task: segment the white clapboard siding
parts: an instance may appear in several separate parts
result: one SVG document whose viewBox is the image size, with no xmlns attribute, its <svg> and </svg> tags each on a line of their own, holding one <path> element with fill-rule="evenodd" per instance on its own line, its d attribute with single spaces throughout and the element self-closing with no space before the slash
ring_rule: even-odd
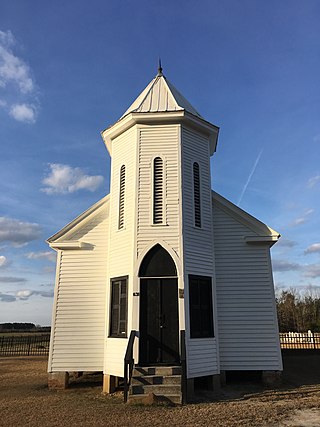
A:
<svg viewBox="0 0 320 427">
<path fill-rule="evenodd" d="M 207 138 L 196 132 L 185 127 L 182 127 L 181 140 L 182 138 L 182 174 L 183 196 L 182 204 L 183 208 L 183 252 L 185 272 L 185 308 L 187 331 L 189 323 L 188 274 L 214 277 L 213 252 L 213 240 L 211 200 L 211 186 L 209 154 L 209 142 Z M 212 375 L 218 373 L 218 360 L 216 338 L 206 339 L 190 339 L 188 331 L 186 337 L 186 346 L 188 378 L 208 375 Z M 193 185 L 193 162 L 199 163 L 200 184 L 201 228 L 195 227 L 194 214 Z M 213 288 L 213 308 L 214 306 L 214 280 L 212 280 Z"/>
<path fill-rule="evenodd" d="M 136 170 L 137 132 L 135 128 L 132 128 L 121 135 L 113 141 L 112 152 L 112 164 L 110 194 L 111 198 L 110 203 L 110 248 L 113 248 L 109 252 L 108 256 L 109 270 L 109 276 L 110 278 L 128 275 L 132 272 L 133 259 L 134 237 L 135 228 L 134 223 L 135 218 L 136 188 Z M 119 207 L 120 185 L 120 170 L 123 165 L 125 165 L 124 202 L 123 215 L 123 228 L 119 229 Z"/>
<path fill-rule="evenodd" d="M 208 139 L 195 132 L 182 126 L 182 163 L 183 185 L 183 217 L 184 257 L 185 270 L 187 274 L 198 274 L 204 276 L 213 276 L 213 250 L 212 227 L 212 219 L 211 198 L 209 148 L 209 143 Z M 200 173 L 201 222 L 201 228 L 195 227 L 194 222 L 193 180 L 193 162 L 199 163 Z"/>
<path fill-rule="evenodd" d="M 128 320 L 127 329 L 130 333 L 132 326 L 132 281 L 134 258 L 135 232 L 136 193 L 137 169 L 136 165 L 137 149 L 137 129 L 133 127 L 112 141 L 112 162 L 110 192 L 110 227 L 109 234 L 110 244 L 108 254 L 108 272 L 106 302 L 107 311 L 106 318 L 107 337 L 109 330 L 111 296 L 110 285 L 111 279 L 119 277 L 128 276 Z M 123 376 L 123 370 L 124 356 L 128 340 L 123 338 L 106 338 L 105 348 L 104 373 L 119 376 Z M 122 189 L 124 196 L 122 201 L 121 212 L 122 227 L 119 229 L 120 178 L 121 174 L 121 169 L 124 164 L 125 170 L 124 187 L 122 184 Z"/>
<path fill-rule="evenodd" d="M 143 127 L 139 129 L 139 149 L 138 204 L 137 233 L 137 257 L 153 240 L 164 240 L 180 255 L 180 250 L 179 245 L 180 237 L 179 186 L 179 126 L 175 125 Z M 154 158 L 160 156 L 163 160 L 164 182 L 164 224 L 153 225 L 153 202 L 152 198 L 153 192 L 153 162 Z"/>
<path fill-rule="evenodd" d="M 245 236 L 258 236 L 258 232 L 256 232 L 215 200 L 213 200 L 213 214 L 215 257 L 215 264 L 220 360 L 220 370 L 282 370 L 275 310 L 273 282 L 270 261 L 269 247 L 265 245 L 251 245 L 245 242 Z"/>
<path fill-rule="evenodd" d="M 106 341 L 106 347 L 105 362 L 104 373 L 116 376 L 123 377 L 124 375 L 124 359 L 127 346 L 129 340 L 122 338 L 108 338 Z"/>
<path fill-rule="evenodd" d="M 67 250 L 62 251 L 58 268 L 55 300 L 51 350 L 49 366 L 49 371 L 102 371 L 104 359 L 105 309 L 107 266 L 107 253 L 108 213 L 108 205 L 99 209 L 83 220 L 83 224 L 78 224 L 74 232 L 69 233 L 68 238 L 73 241 L 77 239 L 91 245 L 91 249 Z"/>
<path fill-rule="evenodd" d="M 188 341 L 187 348 L 187 378 L 192 378 L 202 376 L 213 375 L 219 373 L 218 368 L 217 349 L 216 340 L 215 338 L 207 339 L 193 339 Z"/>
</svg>

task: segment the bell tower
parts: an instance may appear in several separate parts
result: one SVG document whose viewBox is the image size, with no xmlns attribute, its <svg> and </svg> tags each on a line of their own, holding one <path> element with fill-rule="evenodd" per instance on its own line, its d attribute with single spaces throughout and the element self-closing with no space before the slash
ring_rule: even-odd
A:
<svg viewBox="0 0 320 427">
<path fill-rule="evenodd" d="M 158 73 L 115 124 L 102 132 L 102 136 L 112 159 L 111 173 L 108 266 L 108 276 L 112 288 L 106 304 L 111 307 L 111 314 L 107 322 L 106 367 L 111 366 L 114 355 L 115 338 L 127 337 L 131 330 L 138 331 L 139 343 L 135 349 L 135 358 L 140 364 L 179 363 L 181 350 L 179 343 L 181 331 L 185 332 L 188 378 L 219 374 L 216 337 L 212 205 L 210 170 L 210 157 L 216 149 L 218 128 L 202 118 L 196 110 L 166 78 L 159 65 Z M 123 352 L 127 343 L 125 339 L 117 343 L 119 353 Z M 127 312 L 121 314 L 121 291 L 124 295 L 122 305 L 127 304 Z M 114 303 L 113 298 L 117 298 L 118 304 Z"/>
</svg>

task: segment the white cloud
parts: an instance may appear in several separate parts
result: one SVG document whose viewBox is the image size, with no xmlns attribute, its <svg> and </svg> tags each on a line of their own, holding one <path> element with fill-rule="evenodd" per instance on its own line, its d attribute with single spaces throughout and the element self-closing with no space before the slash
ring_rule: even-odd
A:
<svg viewBox="0 0 320 427">
<path fill-rule="evenodd" d="M 308 188 L 312 188 L 317 185 L 320 181 L 320 175 L 317 175 L 309 179 L 307 184 Z"/>
<path fill-rule="evenodd" d="M 53 297 L 54 293 L 53 290 L 47 291 L 39 291 L 27 289 L 23 289 L 16 292 L 15 293 L 16 298 L 22 300 L 26 300 L 30 298 L 31 296 L 35 295 L 39 295 L 43 297 Z"/>
<path fill-rule="evenodd" d="M 11 31 L 10 30 L 6 32 L 0 31 L 0 43 L 3 45 L 8 47 L 14 44 L 15 42 L 14 37 Z"/>
<path fill-rule="evenodd" d="M 31 290 L 27 290 L 28 289 L 24 290 L 20 290 L 15 293 L 15 294 L 18 299 L 25 300 L 29 298 L 33 293 Z"/>
<path fill-rule="evenodd" d="M 41 228 L 39 224 L 20 221 L 16 219 L 4 217 L 0 217 L 0 242 L 9 242 L 12 246 L 19 247 L 23 246 L 32 241 L 41 238 Z"/>
<path fill-rule="evenodd" d="M 26 254 L 26 257 L 29 259 L 45 259 L 55 263 L 56 259 L 56 253 L 52 251 L 47 251 L 43 252 L 30 252 Z"/>
<path fill-rule="evenodd" d="M 14 292 L 10 292 L 4 293 L 0 292 L 0 301 L 5 302 L 13 302 L 19 300 L 25 301 L 27 300 L 31 297 L 35 295 L 38 295 L 47 298 L 52 298 L 54 294 L 53 290 L 47 291 L 40 291 L 28 289 L 24 289 Z"/>
<path fill-rule="evenodd" d="M 305 267 L 304 275 L 307 277 L 314 278 L 320 277 L 320 265 L 318 264 L 311 264 L 306 266 Z"/>
<path fill-rule="evenodd" d="M 26 104 L 22 103 L 24 104 L 16 104 L 11 106 L 9 113 L 15 120 L 28 123 L 35 123 L 36 119 L 36 109 L 34 105 L 30 105 Z"/>
<path fill-rule="evenodd" d="M 294 241 L 283 237 L 280 237 L 282 238 L 278 241 L 276 246 L 275 247 L 275 248 L 279 248 L 279 246 L 284 247 L 291 248 L 297 245 L 297 242 Z"/>
<path fill-rule="evenodd" d="M 291 262 L 287 260 L 272 260 L 272 266 L 274 271 L 282 272 L 287 271 L 293 271 L 298 270 L 302 267 L 299 264 Z"/>
<path fill-rule="evenodd" d="M 290 223 L 291 228 L 292 227 L 304 224 L 305 223 L 308 221 L 309 217 L 314 211 L 314 209 L 308 209 L 299 217 L 295 219 L 295 220 Z"/>
<path fill-rule="evenodd" d="M 4 88 L 10 83 L 16 84 L 20 92 L 24 94 L 29 93 L 34 90 L 34 84 L 29 67 L 23 60 L 18 57 L 14 55 L 11 48 L 15 45 L 15 41 L 13 36 L 11 32 L 9 31 L 6 32 L 0 31 L 0 86 Z"/>
<path fill-rule="evenodd" d="M 47 186 L 40 190 L 48 194 L 52 194 L 59 193 L 63 194 L 72 193 L 76 191 L 85 189 L 93 192 L 101 185 L 103 181 L 103 177 L 101 175 L 93 176 L 86 175 L 84 171 L 80 168 L 73 168 L 69 165 L 57 164 L 49 164 L 50 170 L 49 174 L 41 182 Z"/>
<path fill-rule="evenodd" d="M 311 245 L 304 251 L 305 254 L 316 253 L 320 253 L 320 243 L 315 243 Z"/>
<path fill-rule="evenodd" d="M 8 261 L 6 257 L 4 256 L 0 256 L 0 268 L 2 268 L 8 265 Z"/>
<path fill-rule="evenodd" d="M 12 302 L 16 301 L 16 297 L 12 295 L 8 294 L 7 294 L 0 292 L 0 301 L 5 302 Z"/>
<path fill-rule="evenodd" d="M 26 282 L 26 280 L 25 278 L 17 277 L 0 276 L 0 283 L 21 283 Z"/>
<path fill-rule="evenodd" d="M 37 115 L 37 107 L 39 103 L 36 94 L 36 86 L 30 68 L 23 59 L 19 58 L 13 51 L 17 44 L 13 35 L 10 31 L 0 31 L 0 87 L 3 93 L 0 103 L 0 107 L 5 108 L 9 115 L 16 120 L 27 123 L 35 123 Z"/>
</svg>

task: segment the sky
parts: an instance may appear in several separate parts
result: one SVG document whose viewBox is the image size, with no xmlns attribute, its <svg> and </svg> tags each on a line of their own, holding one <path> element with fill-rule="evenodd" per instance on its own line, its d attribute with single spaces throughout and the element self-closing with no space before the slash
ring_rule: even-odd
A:
<svg viewBox="0 0 320 427">
<path fill-rule="evenodd" d="M 100 135 L 101 131 L 117 120 L 156 74 L 160 56 L 164 74 L 207 120 L 220 127 L 218 147 L 211 161 L 213 189 L 280 233 L 282 238 L 272 249 L 275 287 L 279 290 L 296 287 L 300 292 L 320 289 L 320 24 L 320 2 L 316 0 L 271 0 L 267 2 L 256 0 L 201 0 L 197 1 L 113 0 L 54 0 L 1 0 L 0 6 L 0 322 L 30 322 L 43 325 L 50 325 L 55 275 L 55 253 L 44 241 L 109 192 L 110 159 Z"/>
</svg>

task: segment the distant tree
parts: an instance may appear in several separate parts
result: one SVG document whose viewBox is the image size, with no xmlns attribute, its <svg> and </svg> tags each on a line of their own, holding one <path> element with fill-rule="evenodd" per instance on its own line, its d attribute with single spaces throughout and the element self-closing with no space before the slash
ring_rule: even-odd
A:
<svg viewBox="0 0 320 427">
<path fill-rule="evenodd" d="M 1 330 L 16 331 L 24 331 L 31 330 L 35 329 L 35 324 L 33 323 L 19 323 L 13 322 L 15 323 L 2 323 L 0 326 Z"/>
<path fill-rule="evenodd" d="M 320 295 L 311 288 L 310 288 L 300 294 L 297 289 L 293 289 L 278 291 L 277 294 L 276 301 L 279 326 L 280 332 L 286 332 L 290 331 L 297 332 L 303 332 L 309 330 L 320 332 Z"/>
</svg>

